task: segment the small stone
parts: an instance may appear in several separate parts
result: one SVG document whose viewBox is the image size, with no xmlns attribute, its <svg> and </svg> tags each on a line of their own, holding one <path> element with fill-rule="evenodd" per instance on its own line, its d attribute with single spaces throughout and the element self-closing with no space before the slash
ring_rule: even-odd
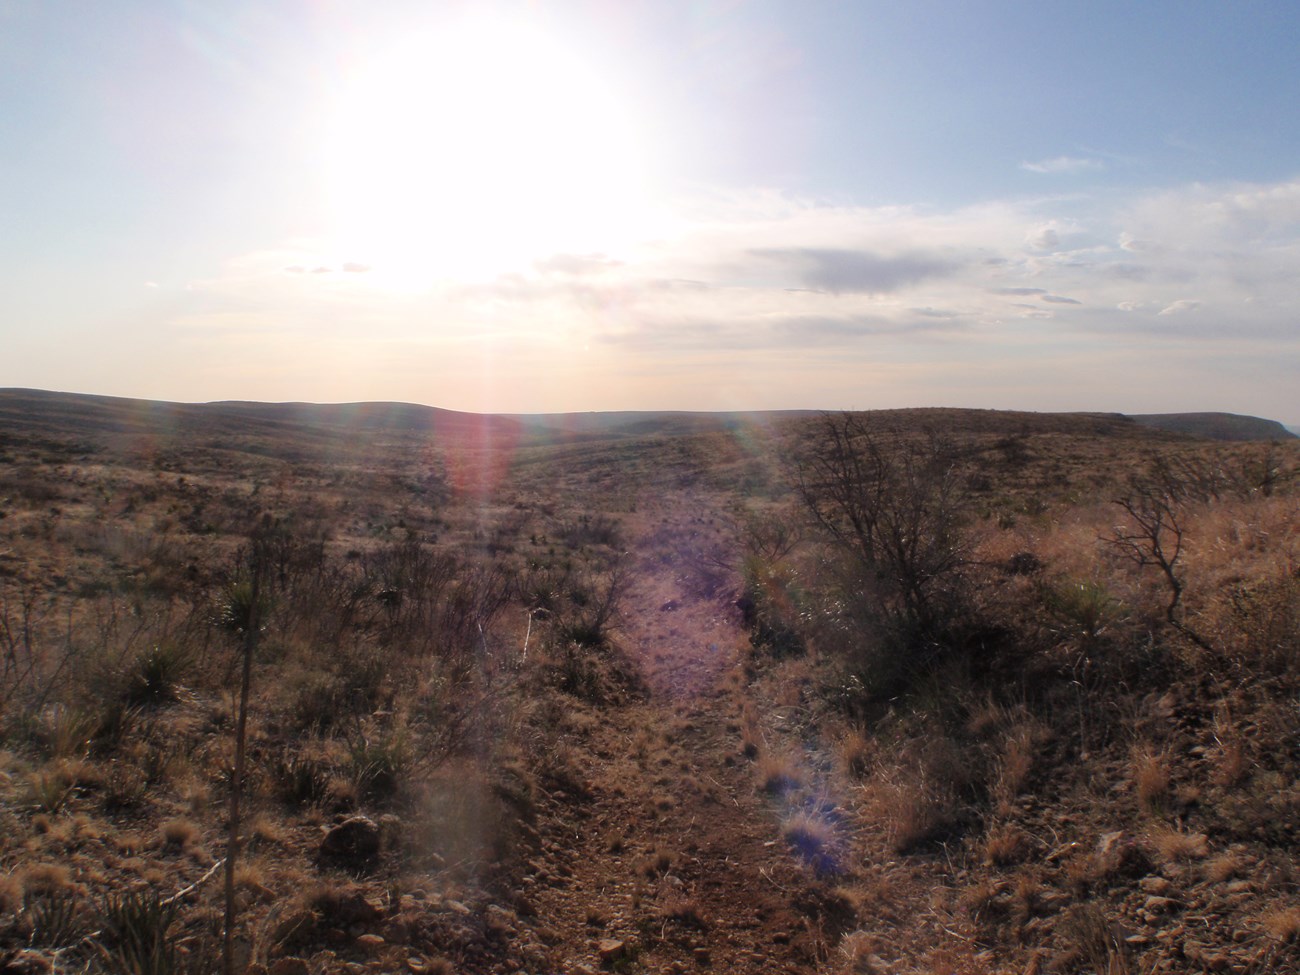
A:
<svg viewBox="0 0 1300 975">
<path fill-rule="evenodd" d="M 464 904 L 457 900 L 447 900 L 444 906 L 456 913 L 462 915 L 469 915 L 472 911 Z"/>
<path fill-rule="evenodd" d="M 1142 879 L 1139 883 L 1140 887 L 1145 893 L 1162 896 L 1166 894 L 1172 885 L 1169 880 L 1163 877 L 1157 876 L 1150 876 Z"/>
<path fill-rule="evenodd" d="M 380 850 L 380 830 L 377 824 L 367 817 L 358 815 L 346 819 L 328 831 L 322 841 L 320 851 L 323 855 L 338 858 L 363 860 L 373 858 Z"/>
<path fill-rule="evenodd" d="M 1143 905 L 1143 910 L 1153 913 L 1162 913 L 1170 909 L 1176 903 L 1172 898 L 1159 896 L 1148 896 Z"/>
<path fill-rule="evenodd" d="M 707 966 L 711 965 L 711 955 L 708 949 L 704 947 L 696 947 L 693 951 L 693 956 L 697 965 L 703 966 Z"/>
<path fill-rule="evenodd" d="M 622 957 L 626 949 L 626 945 L 624 941 L 613 939 L 603 939 L 598 944 L 598 954 L 602 962 L 610 962 L 615 961 Z"/>
<path fill-rule="evenodd" d="M 385 939 L 378 934 L 368 933 L 359 936 L 356 942 L 358 946 L 369 952 L 378 952 L 386 943 Z"/>
</svg>

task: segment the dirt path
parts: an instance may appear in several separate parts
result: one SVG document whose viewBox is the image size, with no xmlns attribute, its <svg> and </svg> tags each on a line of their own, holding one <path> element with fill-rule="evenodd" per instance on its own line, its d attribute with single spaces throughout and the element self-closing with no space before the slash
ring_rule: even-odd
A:
<svg viewBox="0 0 1300 975">
<path fill-rule="evenodd" d="M 743 691 L 735 677 L 747 642 L 729 589 L 709 596 L 693 590 L 689 550 L 716 530 L 695 503 L 643 516 L 633 530 L 635 566 L 618 639 L 643 672 L 649 690 L 642 701 L 592 712 L 590 726 L 575 744 L 577 765 L 584 770 L 586 796 L 551 796 L 542 858 L 533 864 L 539 918 L 549 927 L 558 971 L 574 974 L 605 969 L 679 973 L 707 968 L 731 972 L 809 972 L 824 951 L 835 920 L 834 899 L 793 856 L 782 839 L 774 801 L 756 789 L 754 769 L 741 753 L 740 719 Z"/>
</svg>

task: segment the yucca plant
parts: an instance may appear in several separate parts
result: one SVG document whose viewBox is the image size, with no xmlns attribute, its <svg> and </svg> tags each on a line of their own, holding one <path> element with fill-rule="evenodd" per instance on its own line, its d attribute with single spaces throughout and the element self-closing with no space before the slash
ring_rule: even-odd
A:
<svg viewBox="0 0 1300 975">
<path fill-rule="evenodd" d="M 83 934 L 82 918 L 75 898 L 66 892 L 43 892 L 29 898 L 25 911 L 32 930 L 31 940 L 34 945 L 51 948 L 65 948 L 78 942 Z"/>
<path fill-rule="evenodd" d="M 164 900 L 155 891 L 132 891 L 105 896 L 99 906 L 105 960 L 113 970 L 128 975 L 173 975 L 184 971 L 182 957 L 169 933 L 179 916 L 179 903 Z"/>
<path fill-rule="evenodd" d="M 350 746 L 350 763 L 353 779 L 360 793 L 373 800 L 390 799 L 398 790 L 412 768 L 412 755 L 404 729 L 386 732 L 372 739 L 364 737 L 354 740 Z"/>
<path fill-rule="evenodd" d="M 189 655 L 184 649 L 172 644 L 162 644 L 143 651 L 129 664 L 125 677 L 124 697 L 127 703 L 134 706 L 162 704 L 176 700 L 180 677 L 189 665 Z"/>
<path fill-rule="evenodd" d="M 275 792 L 282 801 L 295 808 L 320 804 L 329 794 L 332 778 L 328 764 L 313 758 L 291 753 L 286 750 L 276 755 L 271 761 L 268 774 Z"/>
</svg>

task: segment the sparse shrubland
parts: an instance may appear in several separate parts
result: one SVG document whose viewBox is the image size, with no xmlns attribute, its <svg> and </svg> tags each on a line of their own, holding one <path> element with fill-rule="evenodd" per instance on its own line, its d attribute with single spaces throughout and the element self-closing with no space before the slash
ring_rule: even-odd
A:
<svg viewBox="0 0 1300 975">
<path fill-rule="evenodd" d="M 328 426 L 114 434 L 37 426 L 0 433 L 0 969 L 17 971 L 216 972 L 228 929 L 232 969 L 257 975 L 354 971 L 751 970 L 886 972 L 1294 972 L 1297 961 L 1300 686 L 1300 544 L 1295 445 L 1210 444 L 1143 429 L 1114 417 L 917 411 L 792 418 L 744 434 L 680 420 L 555 438 L 397 429 L 361 440 Z M 245 661 L 249 679 L 242 735 L 239 699 Z"/>
<path fill-rule="evenodd" d="M 1300 755 L 1262 743 L 1289 741 L 1299 727 L 1290 702 L 1297 690 L 1300 500 L 1287 491 L 1297 463 L 1293 448 L 1172 444 L 1134 450 L 1095 471 L 1090 484 L 1062 483 L 1063 496 L 1028 509 L 1017 496 L 1027 473 L 1026 448 L 990 455 L 975 441 L 944 447 L 921 431 L 898 433 L 869 416 L 825 416 L 795 434 L 790 477 L 797 501 L 785 517 L 806 523 L 805 541 L 778 560 L 752 557 L 746 601 L 762 691 L 777 701 L 791 676 L 790 652 L 808 654 L 821 674 L 821 713 L 804 723 L 805 735 L 844 755 L 839 789 L 866 829 L 865 856 L 906 856 L 929 871 L 938 858 L 971 879 L 953 906 L 950 926 L 1011 959 L 1030 950 L 1055 970 L 1179 970 L 1178 965 L 1248 965 L 1252 971 L 1285 971 L 1297 960 L 1266 933 L 1269 883 L 1295 896 L 1292 866 Z M 1252 883 L 1225 894 L 1223 878 L 1247 864 Z M 890 964 L 920 964 L 920 957 L 902 951 Z M 1170 944 L 1186 942 L 1192 953 L 1169 953 Z M 1202 928 L 1194 933 L 1185 918 L 1193 912 Z"/>
</svg>

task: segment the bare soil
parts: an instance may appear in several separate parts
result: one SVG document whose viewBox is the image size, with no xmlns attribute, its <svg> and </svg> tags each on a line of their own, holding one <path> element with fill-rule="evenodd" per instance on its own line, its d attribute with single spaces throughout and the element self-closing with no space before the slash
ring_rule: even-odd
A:
<svg viewBox="0 0 1300 975">
<path fill-rule="evenodd" d="M 705 500 L 694 496 L 641 516 L 627 529 L 636 546 L 634 577 L 625 602 L 619 644 L 645 677 L 641 699 L 592 713 L 586 732 L 574 741 L 576 765 L 586 771 L 579 790 L 551 794 L 543 831 L 545 850 L 527 879 L 551 939 L 558 971 L 577 973 L 635 961 L 639 971 L 676 972 L 710 967 L 724 971 L 806 972 L 850 918 L 827 884 L 815 881 L 780 839 L 773 802 L 756 787 L 753 768 L 741 752 L 738 722 L 744 705 L 738 674 L 750 649 L 732 591 L 701 592 L 686 551 L 663 551 L 664 539 L 676 539 L 686 548 L 707 532 Z"/>
</svg>

